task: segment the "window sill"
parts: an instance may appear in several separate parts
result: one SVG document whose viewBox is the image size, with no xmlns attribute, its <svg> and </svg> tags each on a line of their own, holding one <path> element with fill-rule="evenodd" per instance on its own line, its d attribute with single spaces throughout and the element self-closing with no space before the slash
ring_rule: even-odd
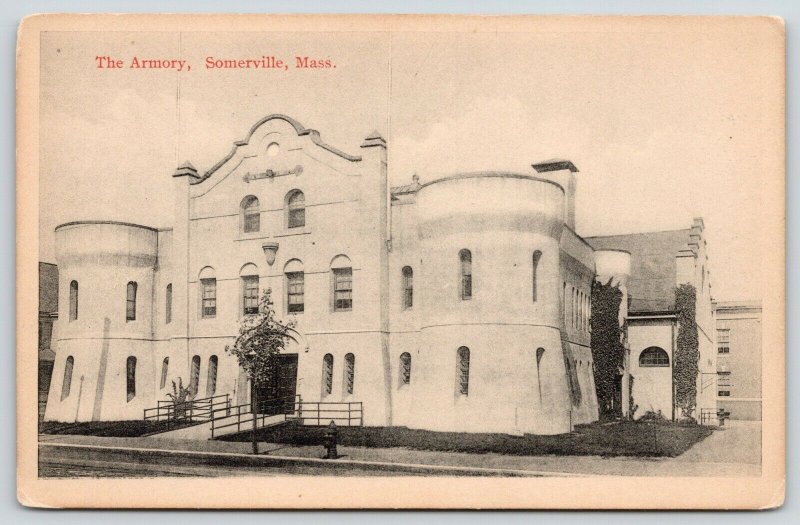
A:
<svg viewBox="0 0 800 525">
<path fill-rule="evenodd" d="M 261 232 L 254 232 L 251 234 L 245 234 L 240 232 L 238 238 L 234 239 L 235 242 L 255 240 L 261 240 L 268 239 L 272 236 L 266 235 Z"/>
<path fill-rule="evenodd" d="M 287 229 L 282 232 L 273 236 L 277 238 L 294 236 L 305 235 L 311 234 L 311 230 L 309 228 L 299 227 L 297 228 Z"/>
</svg>

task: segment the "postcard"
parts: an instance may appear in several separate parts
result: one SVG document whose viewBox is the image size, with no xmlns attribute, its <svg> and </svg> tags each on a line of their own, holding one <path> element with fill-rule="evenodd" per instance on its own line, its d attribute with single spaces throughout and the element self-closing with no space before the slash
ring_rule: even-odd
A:
<svg viewBox="0 0 800 525">
<path fill-rule="evenodd" d="M 36 15 L 21 22 L 17 60 L 17 258 L 18 498 L 25 506 L 70 508 L 233 508 L 762 509 L 782 505 L 785 481 L 784 309 L 785 183 L 785 62 L 783 21 L 769 17 L 307 16 L 229 15 Z"/>
</svg>

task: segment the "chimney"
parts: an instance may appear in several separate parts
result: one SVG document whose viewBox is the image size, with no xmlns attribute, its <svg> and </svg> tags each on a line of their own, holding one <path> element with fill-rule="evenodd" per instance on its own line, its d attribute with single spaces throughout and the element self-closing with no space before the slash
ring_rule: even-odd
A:
<svg viewBox="0 0 800 525">
<path fill-rule="evenodd" d="M 538 174 L 545 174 L 544 178 L 551 180 L 557 183 L 564 189 L 566 201 L 564 222 L 570 229 L 575 230 L 575 211 L 576 173 L 578 169 L 571 161 L 563 159 L 552 159 L 531 165 Z"/>
</svg>

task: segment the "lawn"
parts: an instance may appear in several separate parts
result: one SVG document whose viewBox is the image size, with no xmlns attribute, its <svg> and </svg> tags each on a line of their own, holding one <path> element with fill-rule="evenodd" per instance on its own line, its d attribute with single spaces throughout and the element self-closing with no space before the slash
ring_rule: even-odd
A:
<svg viewBox="0 0 800 525">
<path fill-rule="evenodd" d="M 86 435 L 106 437 L 137 437 L 149 434 L 168 430 L 166 420 L 161 422 L 138 420 L 125 421 L 80 422 L 76 423 L 39 422 L 39 434 L 64 435 Z M 173 423 L 169 425 L 169 430 L 180 428 L 188 424 L 178 425 Z"/>
<path fill-rule="evenodd" d="M 666 457 L 678 456 L 713 432 L 710 428 L 697 425 L 685 425 L 668 422 L 651 423 L 628 421 L 616 421 L 577 426 L 572 433 L 548 436 L 535 435 L 511 436 L 506 434 L 437 432 L 411 429 L 404 427 L 338 427 L 338 444 L 345 446 L 389 448 L 398 447 L 421 450 L 474 453 L 493 453 L 530 456 L 551 455 Z M 288 444 L 321 446 L 326 428 L 322 427 L 304 427 L 297 424 L 287 424 L 282 426 L 259 429 L 258 434 L 259 441 Z M 250 441 L 252 435 L 249 431 L 217 438 L 224 441 Z"/>
</svg>

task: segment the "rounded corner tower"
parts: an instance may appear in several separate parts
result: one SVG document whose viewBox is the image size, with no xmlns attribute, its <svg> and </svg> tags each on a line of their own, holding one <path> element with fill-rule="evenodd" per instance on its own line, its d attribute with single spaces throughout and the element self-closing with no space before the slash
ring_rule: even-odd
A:
<svg viewBox="0 0 800 525">
<path fill-rule="evenodd" d="M 55 231 L 56 257 L 60 275 L 59 286 L 59 312 L 55 360 L 45 419 L 60 421 L 86 421 L 140 419 L 143 409 L 153 404 L 152 387 L 153 291 L 155 271 L 157 267 L 158 233 L 155 229 L 133 224 L 108 221 L 82 221 L 62 224 Z"/>
<path fill-rule="evenodd" d="M 554 181 L 521 174 L 500 172 L 480 172 L 452 176 L 422 185 L 417 194 L 418 237 L 421 259 L 419 276 L 421 313 L 419 351 L 415 364 L 413 405 L 426 407 L 409 415 L 410 427 L 444 431 L 499 432 L 551 434 L 571 431 L 571 402 L 561 347 L 560 270 L 560 237 L 564 226 L 565 190 Z"/>
</svg>

